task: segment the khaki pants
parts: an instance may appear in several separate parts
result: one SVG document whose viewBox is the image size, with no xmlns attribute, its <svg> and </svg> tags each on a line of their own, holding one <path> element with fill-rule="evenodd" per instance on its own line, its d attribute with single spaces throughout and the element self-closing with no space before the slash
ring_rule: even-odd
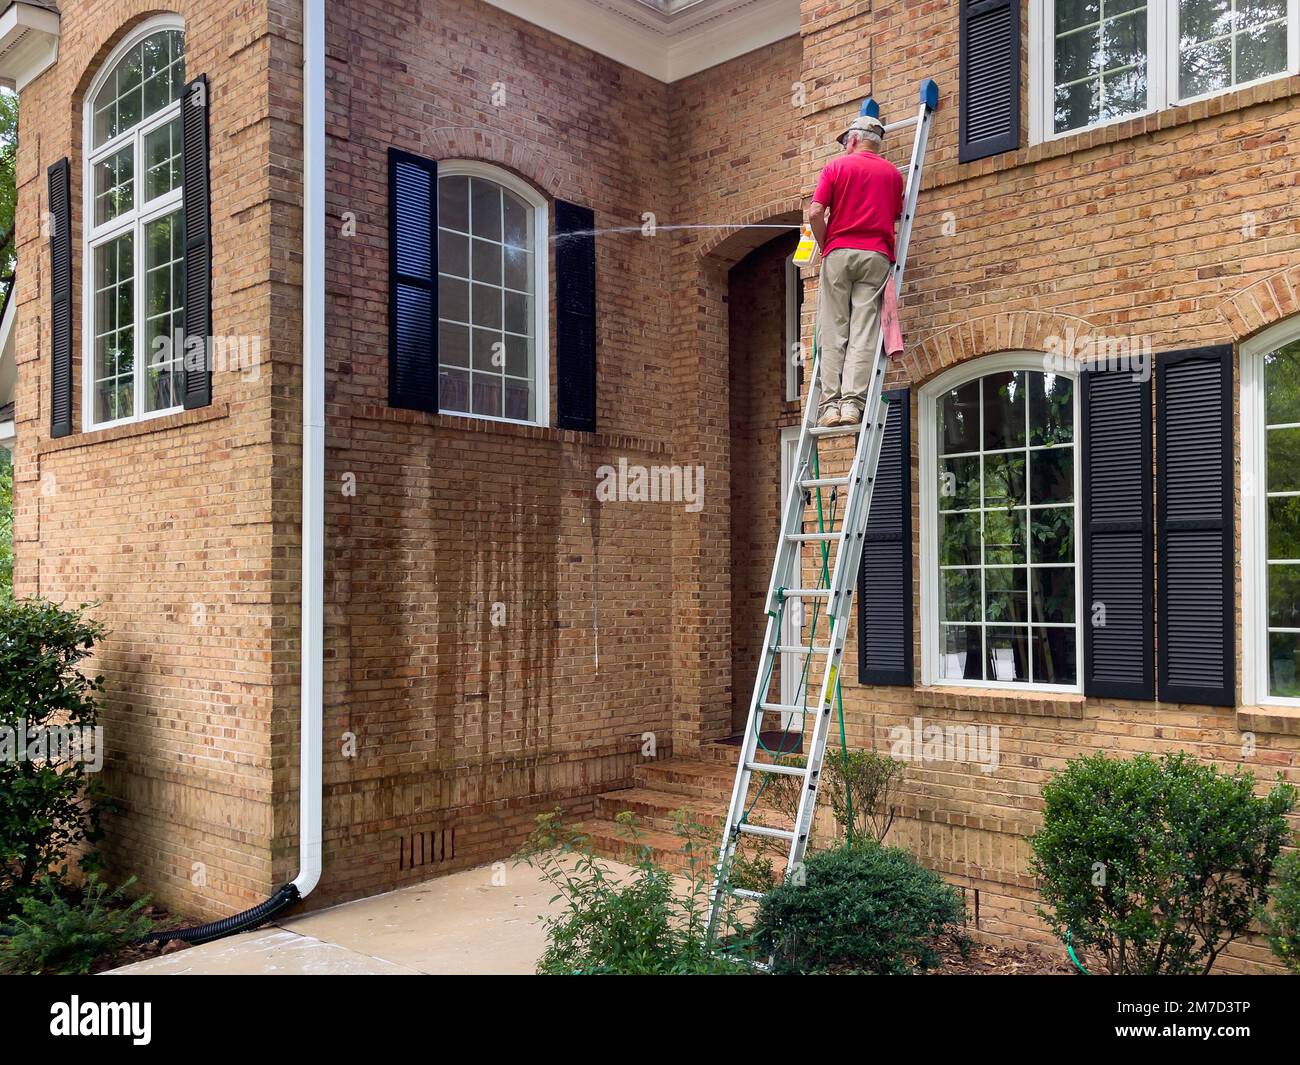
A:
<svg viewBox="0 0 1300 1065">
<path fill-rule="evenodd" d="M 891 267 L 889 259 L 880 253 L 840 248 L 829 253 L 822 262 L 818 295 L 819 359 L 823 409 L 827 404 L 851 400 L 865 406 L 873 360 L 881 326 L 881 295 Z"/>
</svg>

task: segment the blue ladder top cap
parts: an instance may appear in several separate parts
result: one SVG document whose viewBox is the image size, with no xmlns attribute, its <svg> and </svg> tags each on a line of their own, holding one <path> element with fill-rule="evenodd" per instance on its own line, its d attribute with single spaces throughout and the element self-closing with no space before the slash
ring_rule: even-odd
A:
<svg viewBox="0 0 1300 1065">
<path fill-rule="evenodd" d="M 939 97 L 939 90 L 936 82 L 932 79 L 926 79 L 921 83 L 920 92 L 920 98 L 922 103 L 931 111 L 936 110 Z"/>
<path fill-rule="evenodd" d="M 858 115 L 876 118 L 880 118 L 880 108 L 878 103 L 873 98 L 869 97 L 863 101 Z"/>
</svg>

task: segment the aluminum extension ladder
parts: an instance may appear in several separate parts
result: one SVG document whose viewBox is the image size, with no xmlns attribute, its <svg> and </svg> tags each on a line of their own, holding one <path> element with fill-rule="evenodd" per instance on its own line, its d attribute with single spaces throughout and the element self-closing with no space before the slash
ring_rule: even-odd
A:
<svg viewBox="0 0 1300 1065">
<path fill-rule="evenodd" d="M 802 419 L 795 469 L 784 505 L 781 531 L 765 605 L 768 622 L 710 896 L 709 936 L 716 941 L 723 912 L 729 912 L 728 898 L 759 900 L 762 893 L 729 885 L 732 861 L 742 836 L 765 837 L 789 842 L 786 876 L 802 864 L 812 823 L 834 701 L 839 692 L 839 676 L 885 425 L 887 404 L 883 397 L 883 329 L 874 354 L 874 369 L 861 425 L 823 428 L 816 427 L 821 392 L 815 353 L 807 402 Z M 937 83 L 928 79 L 922 83 L 917 115 L 885 126 L 886 133 L 915 127 L 911 160 L 904 172 L 905 200 L 897 234 L 893 275 L 896 287 L 901 288 L 931 122 L 939 97 Z M 758 799 L 750 803 L 749 790 L 755 774 L 779 774 L 803 778 L 793 828 L 757 824 L 748 820 Z M 780 713 L 785 720 L 813 718 L 812 736 L 803 767 L 756 760 L 765 713 Z M 830 623 L 830 637 L 824 645 L 815 643 L 815 628 L 807 646 L 780 643 L 788 600 L 815 601 Z M 791 653 L 803 656 L 803 704 L 787 704 L 767 700 L 777 656 Z M 822 489 L 846 492 L 838 530 L 804 533 L 805 492 L 817 491 L 820 511 Z M 824 476 L 817 451 L 820 440 L 853 435 L 858 438 L 850 468 L 841 476 Z M 801 543 L 818 543 L 823 556 L 817 588 L 800 587 L 804 576 L 796 571 Z M 817 702 L 808 704 L 813 662 L 823 662 Z M 860 113 L 878 116 L 879 108 L 868 98 Z M 826 565 L 832 545 L 835 552 L 832 566 Z"/>
</svg>

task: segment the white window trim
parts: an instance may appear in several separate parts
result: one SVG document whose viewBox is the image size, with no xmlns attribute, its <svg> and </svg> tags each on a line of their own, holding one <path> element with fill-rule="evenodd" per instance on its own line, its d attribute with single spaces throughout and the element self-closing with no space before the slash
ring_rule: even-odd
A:
<svg viewBox="0 0 1300 1065">
<path fill-rule="evenodd" d="M 1287 68 L 1282 72 L 1192 97 L 1178 97 L 1178 29 L 1179 7 L 1177 0 L 1149 0 L 1148 33 L 1148 107 L 1142 111 L 1057 133 L 1053 130 L 1054 90 L 1054 0 L 1030 0 L 1029 59 L 1029 114 L 1031 143 L 1050 142 L 1127 121 L 1173 107 L 1186 105 L 1300 74 L 1300 0 L 1288 0 L 1288 47 Z M 1165 17 L 1151 17 L 1161 10 Z"/>
<path fill-rule="evenodd" d="M 152 34 L 165 30 L 185 31 L 182 17 L 168 13 L 147 20 L 125 37 L 105 59 L 83 98 L 82 263 L 82 424 L 87 431 L 147 421 L 182 411 L 183 404 L 143 413 L 144 357 L 145 286 L 141 282 L 144 272 L 144 226 L 177 208 L 182 204 L 182 186 L 97 227 L 94 222 L 95 195 L 94 166 L 129 143 L 134 142 L 133 179 L 138 190 L 144 180 L 143 149 L 146 134 L 179 116 L 182 97 L 135 126 L 93 149 L 94 104 L 101 88 L 126 53 Z M 94 251 L 98 246 L 128 231 L 134 231 L 134 336 L 135 340 L 133 413 L 130 417 L 98 422 L 94 421 L 95 369 L 94 355 L 95 325 Z"/>
<path fill-rule="evenodd" d="M 1079 694 L 1083 691 L 1082 590 L 1082 563 L 1080 555 L 1081 451 L 1078 376 L 1047 368 L 1044 353 L 1023 351 L 989 355 L 957 365 L 921 387 L 918 397 L 919 424 L 921 551 L 920 567 L 921 683 L 926 686 L 963 687 L 1033 693 L 1047 692 Z M 1074 540 L 1076 669 L 1077 683 L 1073 685 L 1030 684 L 990 680 L 968 680 L 941 676 L 939 626 L 938 506 L 933 488 L 938 482 L 937 457 L 938 400 L 945 392 L 987 375 L 1012 370 L 1056 373 L 1074 382 L 1074 420 L 1073 441 L 1074 465 Z"/>
<path fill-rule="evenodd" d="M 1294 318 L 1274 326 L 1243 343 L 1240 348 L 1240 402 L 1242 462 L 1240 487 L 1242 535 L 1241 543 L 1242 595 L 1242 670 L 1243 702 L 1248 705 L 1300 706 L 1300 699 L 1270 696 L 1268 675 L 1267 556 L 1265 409 L 1266 385 L 1263 362 L 1263 355 L 1300 338 L 1300 318 Z"/>
<path fill-rule="evenodd" d="M 799 365 L 802 360 L 799 312 L 799 287 L 801 283 L 800 269 L 792 256 L 785 260 L 785 347 L 784 352 L 785 374 L 785 401 L 797 403 L 800 399 Z"/>
<path fill-rule="evenodd" d="M 517 419 L 457 411 L 442 411 L 450 416 L 511 424 L 546 426 L 550 425 L 550 314 L 549 281 L 550 259 L 549 205 L 545 197 L 521 178 L 492 164 L 475 160 L 438 160 L 436 177 L 475 177 L 494 182 L 520 197 L 529 207 L 532 215 L 535 288 L 533 302 L 535 420 Z"/>
</svg>

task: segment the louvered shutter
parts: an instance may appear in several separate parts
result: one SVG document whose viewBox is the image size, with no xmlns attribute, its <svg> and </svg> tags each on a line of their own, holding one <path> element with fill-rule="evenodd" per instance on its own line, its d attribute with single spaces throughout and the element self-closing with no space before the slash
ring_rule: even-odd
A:
<svg viewBox="0 0 1300 1065">
<path fill-rule="evenodd" d="M 1149 700 L 1154 698 L 1155 668 L 1151 386 L 1149 376 L 1144 380 L 1128 370 L 1092 371 L 1080 375 L 1081 413 L 1082 522 L 1081 535 L 1083 599 L 1080 605 L 1084 639 L 1083 689 L 1090 696 Z"/>
<path fill-rule="evenodd" d="M 212 400 L 211 333 L 211 262 L 212 256 L 209 146 L 209 90 L 206 75 L 201 75 L 186 86 L 182 99 L 182 171 L 184 238 L 184 337 L 183 404 L 186 410 L 208 406 Z"/>
<path fill-rule="evenodd" d="M 1231 706 L 1235 704 L 1235 596 L 1233 566 L 1232 348 L 1224 345 L 1162 354 L 1157 361 L 1157 507 L 1159 700 L 1170 702 Z"/>
<path fill-rule="evenodd" d="M 58 438 L 72 433 L 72 254 L 70 164 L 68 158 L 63 158 L 48 168 L 48 207 L 50 223 L 51 317 L 51 437 Z"/>
<path fill-rule="evenodd" d="M 909 391 L 904 388 L 885 393 L 889 403 L 866 532 L 858 585 L 859 680 L 862 684 L 913 686 L 913 576 L 910 417 Z"/>
<path fill-rule="evenodd" d="M 1018 148 L 1020 136 L 1020 0 L 962 0 L 960 18 L 960 117 L 959 158 L 963 163 Z"/>
<path fill-rule="evenodd" d="M 437 327 L 438 305 L 437 272 L 437 163 L 393 148 L 389 152 L 389 406 L 435 413 L 438 409 L 438 376 Z"/>
<path fill-rule="evenodd" d="M 556 287 L 557 373 L 557 425 L 561 428 L 592 432 L 596 430 L 596 283 L 595 216 L 591 209 L 562 201 L 556 201 Z"/>
</svg>

